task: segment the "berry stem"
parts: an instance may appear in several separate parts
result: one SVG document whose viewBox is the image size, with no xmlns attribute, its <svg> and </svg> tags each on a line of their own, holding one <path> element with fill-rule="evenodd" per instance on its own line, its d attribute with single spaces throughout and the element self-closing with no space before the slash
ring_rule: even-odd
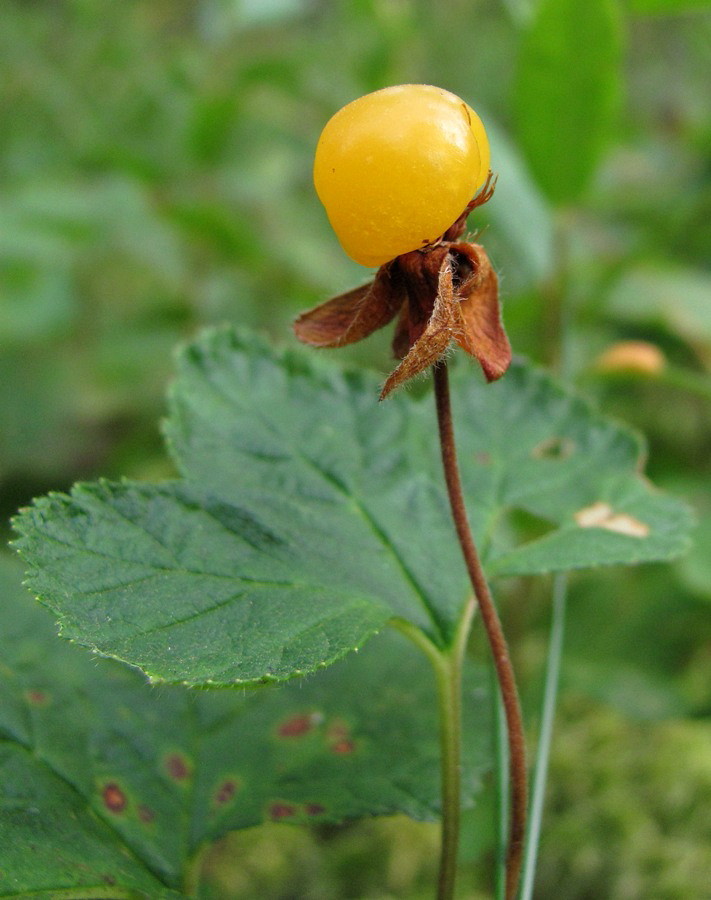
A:
<svg viewBox="0 0 711 900">
<path fill-rule="evenodd" d="M 514 900 L 518 889 L 525 835 L 527 802 L 527 780 L 524 731 L 518 693 L 507 644 L 496 608 L 486 580 L 466 514 L 457 459 L 451 408 L 447 362 L 442 359 L 434 368 L 434 385 L 442 460 L 451 510 L 457 534 L 476 600 L 479 607 L 493 658 L 505 714 L 508 736 L 511 800 L 508 849 L 506 860 L 506 900 Z M 460 627 L 457 643 L 462 643 L 462 655 L 468 632 L 462 637 Z M 471 615 L 465 612 L 464 616 L 471 622 Z"/>
</svg>

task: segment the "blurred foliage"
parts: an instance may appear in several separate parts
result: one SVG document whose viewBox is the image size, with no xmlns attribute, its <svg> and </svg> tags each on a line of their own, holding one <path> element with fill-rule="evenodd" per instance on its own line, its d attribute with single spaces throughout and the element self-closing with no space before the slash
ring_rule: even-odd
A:
<svg viewBox="0 0 711 900">
<path fill-rule="evenodd" d="M 270 825 L 233 834 L 210 850 L 204 860 L 206 900 L 220 900 L 225 897 L 238 897 L 251 900 L 267 897 L 282 900 L 297 897 L 308 897 L 313 900 L 331 900 L 335 897 L 369 898 L 406 897 L 416 900 L 429 900 L 435 879 L 440 831 L 436 825 L 414 822 L 403 817 L 370 819 L 362 823 L 333 828 L 301 829 Z M 242 860 L 239 868 L 234 865 L 234 858 Z"/>
<path fill-rule="evenodd" d="M 575 705 L 570 700 L 562 712 L 566 727 L 560 734 L 553 755 L 548 827 L 544 835 L 538 884 L 540 897 L 564 897 L 568 900 L 583 900 L 590 897 L 653 898 L 662 900 L 708 896 L 708 849 L 711 838 L 711 729 L 708 724 L 672 721 L 650 725 L 631 722 L 612 710 Z"/>
<path fill-rule="evenodd" d="M 608 141 L 618 102 L 620 75 L 621 32 L 618 7 L 614 0 L 598 0 L 594 4 L 580 0 L 541 0 L 531 25 L 525 32 L 518 56 L 517 81 L 513 96 L 518 135 L 537 181 L 553 203 L 563 204 L 576 201 L 589 180 L 601 153 Z"/>
<path fill-rule="evenodd" d="M 711 572 L 708 551 L 711 528 L 711 118 L 709 111 L 711 5 L 703 0 L 632 0 L 601 4 L 615 20 L 607 53 L 591 51 L 584 28 L 573 29 L 580 53 L 547 52 L 577 0 L 454 0 L 436 7 L 424 0 L 59 0 L 7 0 L 0 30 L 0 487 L 2 522 L 32 495 L 98 474 L 154 477 L 164 471 L 157 428 L 174 345 L 204 325 L 225 320 L 253 325 L 287 342 L 294 313 L 369 276 L 342 254 L 311 189 L 310 160 L 320 128 L 337 107 L 368 90 L 403 81 L 433 82 L 461 94 L 481 113 L 490 131 L 499 184 L 494 200 L 472 219 L 501 274 L 507 326 L 516 351 L 557 367 L 602 408 L 648 433 L 651 476 L 691 501 L 699 514 L 698 548 L 678 565 L 582 575 L 572 582 L 564 687 L 541 863 L 540 897 L 697 897 L 709 889 L 700 848 L 708 839 L 708 718 L 711 713 Z M 397 843 L 398 823 L 364 824 L 351 829 L 353 843 L 277 829 L 256 836 L 239 872 L 225 875 L 223 858 L 214 866 L 240 896 L 279 896 L 294 866 L 265 881 L 243 881 L 303 842 L 316 896 L 356 896 L 418 896 L 432 877 L 417 861 L 431 852 L 413 837 L 416 861 Z M 500 586 L 534 735 L 549 612 L 549 585 L 511 579 Z M 646 340 L 661 349 L 666 365 L 656 375 L 610 373 L 595 367 L 599 353 L 620 340 Z M 387 335 L 350 350 L 351 358 L 386 372 Z M 383 860 L 382 843 L 403 877 L 354 881 L 370 858 Z M 564 190 L 554 176 L 560 165 L 575 169 Z M 584 138 L 586 102 L 592 102 L 590 139 Z"/>
</svg>

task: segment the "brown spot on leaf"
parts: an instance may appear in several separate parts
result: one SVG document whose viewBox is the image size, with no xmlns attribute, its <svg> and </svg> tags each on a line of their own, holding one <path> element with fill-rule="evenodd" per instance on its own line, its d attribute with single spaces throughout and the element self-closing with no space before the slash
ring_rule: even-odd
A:
<svg viewBox="0 0 711 900">
<path fill-rule="evenodd" d="M 649 525 L 626 513 L 618 513 L 606 502 L 600 501 L 576 512 L 574 518 L 578 525 L 583 528 L 601 528 L 631 537 L 640 538 L 648 537 L 650 530 Z"/>
<path fill-rule="evenodd" d="M 230 778 L 223 781 L 216 791 L 214 799 L 216 805 L 221 806 L 225 805 L 232 801 L 236 793 L 238 786 L 238 782 L 234 779 Z"/>
<path fill-rule="evenodd" d="M 544 459 L 561 460 L 569 458 L 575 450 L 575 444 L 570 438 L 552 437 L 543 441 L 533 448 L 531 455 L 537 459 Z"/>
<path fill-rule="evenodd" d="M 112 782 L 105 785 L 102 792 L 103 801 L 107 809 L 113 813 L 118 814 L 122 813 L 126 808 L 128 803 L 126 795 L 116 782 Z"/>
<path fill-rule="evenodd" d="M 165 758 L 165 768 L 168 775 L 176 781 L 183 781 L 189 778 L 191 774 L 191 767 L 189 761 L 181 753 L 172 753 Z"/>
<path fill-rule="evenodd" d="M 632 537 L 639 538 L 643 538 L 648 536 L 650 532 L 649 526 L 638 519 L 627 514 L 616 514 L 607 520 L 603 527 L 615 532 Z"/>
<path fill-rule="evenodd" d="M 307 733 L 321 720 L 321 716 L 316 713 L 294 715 L 279 725 L 277 732 L 279 737 L 286 738 L 298 737 Z"/>
<path fill-rule="evenodd" d="M 612 508 L 606 502 L 598 502 L 576 512 L 574 517 L 578 525 L 583 528 L 596 527 L 600 527 L 605 520 L 613 513 Z"/>
<path fill-rule="evenodd" d="M 279 803 L 274 803 L 270 809 L 270 815 L 273 820 L 280 820 L 289 818 L 295 815 L 296 811 L 295 807 L 289 804 Z"/>
<path fill-rule="evenodd" d="M 341 755 L 346 755 L 352 753 L 355 749 L 355 744 L 351 737 L 351 732 L 349 726 L 341 720 L 334 720 L 329 726 L 326 733 L 327 739 L 331 752 Z"/>
<path fill-rule="evenodd" d="M 306 813 L 310 816 L 316 816 L 321 815 L 326 812 L 325 807 L 319 804 L 308 804 L 306 807 Z"/>
<path fill-rule="evenodd" d="M 140 821 L 145 824 L 151 824 L 155 819 L 155 812 L 151 809 L 143 804 L 138 807 L 138 816 Z"/>
<path fill-rule="evenodd" d="M 349 736 L 350 732 L 348 725 L 341 720 L 334 720 L 329 726 L 327 730 L 327 737 L 331 740 L 337 740 L 345 738 Z"/>
<path fill-rule="evenodd" d="M 100 877 L 105 884 L 112 886 L 116 885 L 116 878 L 109 874 L 104 874 Z"/>
<path fill-rule="evenodd" d="M 40 690 L 28 690 L 25 694 L 26 701 L 34 706 L 42 707 L 48 705 L 50 701 L 50 697 L 47 692 Z"/>
</svg>

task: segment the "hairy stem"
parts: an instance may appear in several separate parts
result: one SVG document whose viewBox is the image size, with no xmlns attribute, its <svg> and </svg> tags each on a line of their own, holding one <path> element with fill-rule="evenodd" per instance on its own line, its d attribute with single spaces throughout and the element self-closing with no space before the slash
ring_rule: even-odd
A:
<svg viewBox="0 0 711 900">
<path fill-rule="evenodd" d="M 457 460 L 451 409 L 447 363 L 443 359 L 434 368 L 435 395 L 443 466 L 452 515 L 464 558 L 491 650 L 498 680 L 507 724 L 509 755 L 509 773 L 511 789 L 511 804 L 509 828 L 509 840 L 506 863 L 506 900 L 514 900 L 518 888 L 525 834 L 527 799 L 527 782 L 524 733 L 518 693 L 507 644 L 495 605 L 486 580 L 467 518 Z"/>
<path fill-rule="evenodd" d="M 505 900 L 507 871 L 506 862 L 507 847 L 509 842 L 509 820 L 510 798 L 508 732 L 497 674 L 493 666 L 491 670 L 492 692 L 492 704 L 495 723 L 495 785 L 496 789 L 495 820 L 497 843 L 495 861 L 495 900 Z"/>
</svg>

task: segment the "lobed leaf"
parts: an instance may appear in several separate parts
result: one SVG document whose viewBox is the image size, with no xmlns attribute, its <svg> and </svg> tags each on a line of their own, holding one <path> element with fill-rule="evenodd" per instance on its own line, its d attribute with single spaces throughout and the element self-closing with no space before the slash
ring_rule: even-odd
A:
<svg viewBox="0 0 711 900">
<path fill-rule="evenodd" d="M 130 483 L 78 485 L 70 496 L 49 495 L 18 516 L 19 548 L 30 567 L 28 586 L 59 615 L 63 635 L 142 668 L 155 680 L 219 684 L 287 678 L 328 664 L 362 643 L 394 616 L 408 620 L 441 646 L 448 646 L 469 587 L 446 503 L 431 399 L 402 395 L 377 405 L 378 383 L 373 375 L 344 371 L 307 350 L 276 352 L 252 335 L 226 330 L 208 332 L 181 354 L 166 432 L 184 481 L 151 486 Z M 473 523 L 489 574 L 526 574 L 596 565 L 672 558 L 687 547 L 690 516 L 685 506 L 654 491 L 640 474 L 643 447 L 634 433 L 604 419 L 541 372 L 518 362 L 502 380 L 487 387 L 464 360 L 452 384 L 463 480 Z M 535 518 L 539 535 L 535 540 L 515 526 L 517 510 Z"/>
<path fill-rule="evenodd" d="M 378 637 L 364 651 L 309 680 L 252 691 L 194 691 L 178 686 L 149 687 L 141 673 L 107 659 L 95 659 L 56 638 L 50 616 L 21 590 L 19 566 L 0 555 L 0 830 L 10 838 L 0 842 L 0 896 L 169 898 L 183 896 L 185 878 L 201 848 L 230 831 L 264 822 L 331 823 L 359 816 L 403 812 L 417 819 L 435 819 L 439 813 L 439 749 L 435 692 L 427 660 L 394 631 Z M 464 802 L 470 806 L 490 765 L 488 675 L 471 670 L 467 678 Z"/>
<path fill-rule="evenodd" d="M 504 379 L 486 391 L 460 392 L 458 417 L 476 425 L 458 431 L 465 489 L 479 515 L 478 539 L 490 575 L 536 574 L 613 564 L 632 564 L 673 558 L 688 550 L 693 517 L 687 505 L 656 490 L 642 474 L 645 452 L 641 435 L 595 413 L 586 401 L 559 386 L 542 371 L 515 364 Z M 516 543 L 505 514 L 517 509 L 533 516 L 544 533 L 535 538 Z"/>
</svg>

